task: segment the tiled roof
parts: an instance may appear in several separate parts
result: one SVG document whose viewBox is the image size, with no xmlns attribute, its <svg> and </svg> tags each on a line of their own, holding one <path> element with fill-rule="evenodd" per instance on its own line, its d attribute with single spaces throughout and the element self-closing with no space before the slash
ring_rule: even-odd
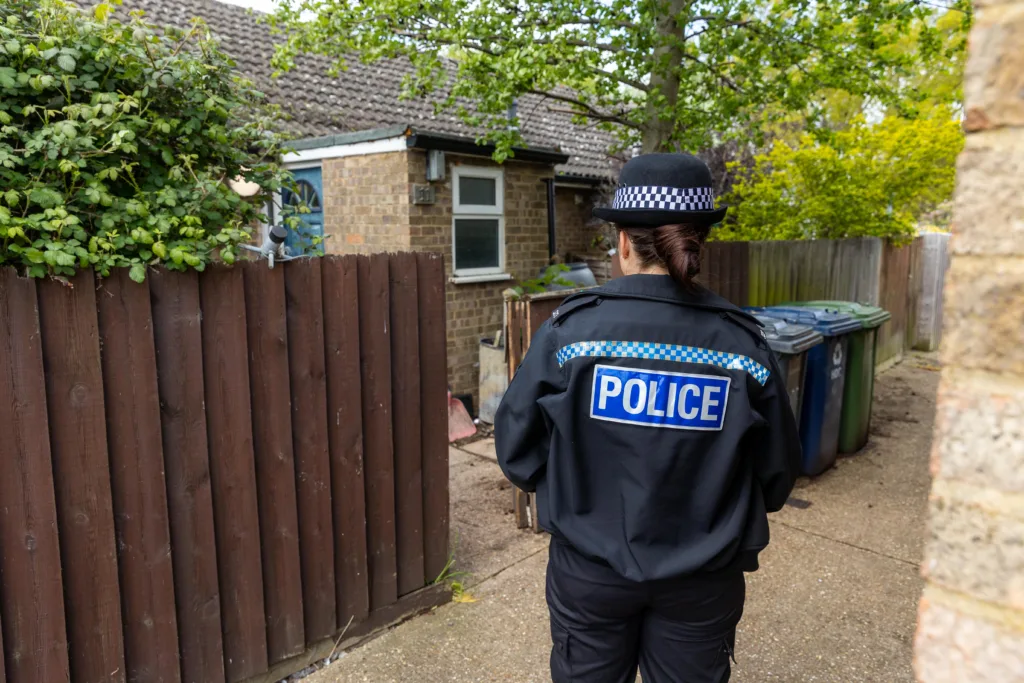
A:
<svg viewBox="0 0 1024 683">
<path fill-rule="evenodd" d="M 212 0 L 125 0 L 119 14 L 138 9 L 144 11 L 146 22 L 160 26 L 186 27 L 194 16 L 202 18 L 220 41 L 223 48 L 236 62 L 239 70 L 286 112 L 290 131 L 304 138 L 369 130 L 398 125 L 410 125 L 419 130 L 476 138 L 481 131 L 468 126 L 453 112 L 434 113 L 433 99 L 404 100 L 399 98 L 402 78 L 411 69 L 406 59 L 384 60 L 367 65 L 354 60 L 336 79 L 328 75 L 329 60 L 316 56 L 300 56 L 293 71 L 273 80 L 270 63 L 275 37 L 249 10 Z M 520 98 L 518 109 L 522 136 L 529 147 L 557 148 L 570 156 L 568 163 L 558 168 L 559 173 L 607 179 L 616 176 L 620 162 L 606 153 L 615 141 L 609 133 L 597 129 L 573 125 L 570 115 L 550 110 L 558 104 L 533 94 Z"/>
</svg>

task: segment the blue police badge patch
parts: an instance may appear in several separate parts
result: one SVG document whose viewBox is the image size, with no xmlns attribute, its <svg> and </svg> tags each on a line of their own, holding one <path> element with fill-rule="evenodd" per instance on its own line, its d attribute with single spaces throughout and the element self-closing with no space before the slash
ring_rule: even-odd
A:
<svg viewBox="0 0 1024 683">
<path fill-rule="evenodd" d="M 602 365 L 595 365 L 590 416 L 595 419 L 635 425 L 688 430 L 718 431 L 723 428 L 731 379 L 723 376 L 677 373 L 636 369 Z"/>
</svg>

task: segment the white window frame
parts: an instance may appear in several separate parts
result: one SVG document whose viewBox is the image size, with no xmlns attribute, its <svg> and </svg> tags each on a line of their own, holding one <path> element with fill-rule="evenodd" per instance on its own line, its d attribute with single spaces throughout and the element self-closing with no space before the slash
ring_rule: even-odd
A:
<svg viewBox="0 0 1024 683">
<path fill-rule="evenodd" d="M 499 168 L 468 166 L 459 165 L 452 168 L 452 256 L 454 277 L 466 281 L 484 281 L 488 279 L 508 279 L 505 272 L 506 260 L 504 201 L 504 176 L 503 169 Z M 498 263 L 497 267 L 475 268 L 459 268 L 456 259 L 456 224 L 458 219 L 496 219 L 498 223 Z M 479 178 L 495 179 L 495 206 L 485 205 L 462 204 L 460 196 L 460 181 L 463 176 Z M 506 276 L 493 278 L 488 276 Z"/>
</svg>

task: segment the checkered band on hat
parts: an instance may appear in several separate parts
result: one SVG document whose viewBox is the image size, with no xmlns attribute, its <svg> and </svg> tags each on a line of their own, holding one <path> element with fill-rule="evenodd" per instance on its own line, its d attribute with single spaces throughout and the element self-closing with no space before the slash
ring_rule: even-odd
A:
<svg viewBox="0 0 1024 683">
<path fill-rule="evenodd" d="M 617 189 L 612 204 L 612 209 L 649 209 L 679 211 L 714 211 L 714 196 L 712 187 L 682 188 L 650 186 L 624 186 Z"/>
<path fill-rule="evenodd" d="M 753 377 L 759 384 L 764 385 L 770 377 L 770 370 L 747 356 L 697 347 L 658 343 L 626 341 L 583 341 L 567 345 L 557 351 L 556 358 L 560 367 L 565 365 L 568 361 L 578 357 L 633 358 L 647 359 L 711 365 L 725 369 L 745 372 Z"/>
</svg>

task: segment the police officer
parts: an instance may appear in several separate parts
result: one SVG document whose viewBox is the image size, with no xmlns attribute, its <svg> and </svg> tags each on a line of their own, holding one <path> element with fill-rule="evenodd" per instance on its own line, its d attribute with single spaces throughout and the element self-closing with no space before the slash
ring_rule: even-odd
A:
<svg viewBox="0 0 1024 683">
<path fill-rule="evenodd" d="M 611 683 L 634 681 L 638 667 L 645 683 L 722 683 L 729 680 L 736 628 L 743 610 L 745 588 L 743 572 L 754 571 L 770 537 L 766 513 L 781 509 L 792 489 L 800 460 L 799 441 L 783 378 L 756 319 L 694 282 L 703 242 L 727 209 L 715 209 L 710 170 L 698 157 L 681 154 L 649 154 L 631 159 L 623 169 L 612 207 L 595 209 L 595 215 L 618 226 L 618 253 L 625 277 L 569 297 L 539 331 L 495 415 L 498 462 L 511 483 L 536 495 L 540 525 L 552 534 L 546 588 L 553 642 L 551 669 L 554 682 Z"/>
</svg>

